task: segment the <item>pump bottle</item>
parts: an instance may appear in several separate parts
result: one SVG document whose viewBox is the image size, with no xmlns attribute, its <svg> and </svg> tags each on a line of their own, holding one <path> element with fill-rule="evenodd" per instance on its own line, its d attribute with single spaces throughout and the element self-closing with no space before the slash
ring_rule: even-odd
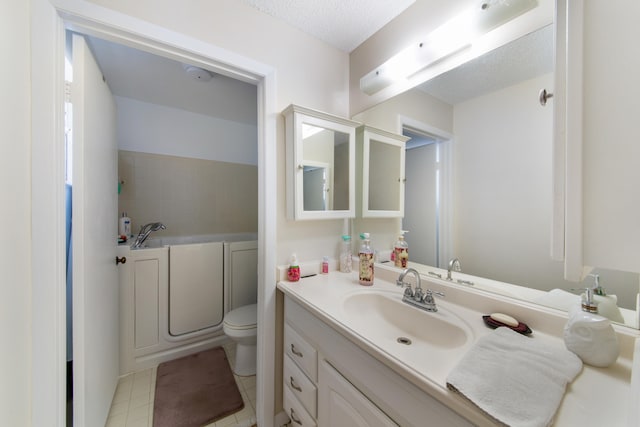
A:
<svg viewBox="0 0 640 427">
<path fill-rule="evenodd" d="M 404 235 L 408 231 L 402 230 L 394 246 L 394 263 L 395 267 L 402 268 L 407 268 L 408 258 L 408 244 L 405 240 Z"/>
<path fill-rule="evenodd" d="M 362 242 L 359 251 L 359 284 L 366 286 L 370 286 L 373 284 L 374 276 L 374 254 L 370 244 L 370 238 L 369 233 L 361 233 L 360 236 Z"/>
</svg>

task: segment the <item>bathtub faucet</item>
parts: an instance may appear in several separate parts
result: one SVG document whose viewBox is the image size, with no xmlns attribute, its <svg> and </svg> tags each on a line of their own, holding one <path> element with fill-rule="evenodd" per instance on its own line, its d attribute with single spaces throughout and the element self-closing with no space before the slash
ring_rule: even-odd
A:
<svg viewBox="0 0 640 427">
<path fill-rule="evenodd" d="M 152 232 L 166 229 L 165 225 L 159 222 L 155 222 L 153 223 L 149 223 L 141 226 L 140 230 L 132 247 L 134 249 L 140 248 L 145 241 Z"/>
</svg>

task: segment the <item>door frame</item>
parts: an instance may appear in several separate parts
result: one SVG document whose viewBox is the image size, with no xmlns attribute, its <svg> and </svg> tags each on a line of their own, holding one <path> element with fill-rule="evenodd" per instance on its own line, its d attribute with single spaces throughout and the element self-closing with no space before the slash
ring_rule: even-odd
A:
<svg viewBox="0 0 640 427">
<path fill-rule="evenodd" d="M 438 257 L 441 265 L 436 267 L 441 267 L 452 258 L 455 251 L 455 247 L 452 228 L 454 211 L 453 206 L 453 192 L 454 184 L 453 180 L 454 150 L 454 135 L 448 132 L 436 127 L 404 115 L 399 115 L 397 123 L 397 133 L 402 135 L 405 127 L 411 128 L 433 136 L 439 141 L 441 152 L 441 163 L 444 171 L 441 175 L 442 180 L 440 186 L 441 191 L 440 218 L 438 229 L 439 239 Z"/>
<path fill-rule="evenodd" d="M 31 0 L 31 33 L 32 175 L 31 262 L 32 288 L 31 401 L 32 425 L 65 426 L 66 388 L 66 336 L 64 188 L 64 68 L 65 30 L 71 30 L 123 44 L 173 59 L 203 66 L 229 76 L 256 84 L 258 93 L 258 175 L 259 179 L 258 222 L 258 363 L 256 415 L 261 426 L 269 427 L 274 425 L 275 345 L 276 251 L 264 249 L 276 247 L 276 197 L 266 197 L 277 190 L 276 121 L 279 113 L 276 109 L 276 73 L 273 67 L 205 42 L 82 0 Z"/>
</svg>

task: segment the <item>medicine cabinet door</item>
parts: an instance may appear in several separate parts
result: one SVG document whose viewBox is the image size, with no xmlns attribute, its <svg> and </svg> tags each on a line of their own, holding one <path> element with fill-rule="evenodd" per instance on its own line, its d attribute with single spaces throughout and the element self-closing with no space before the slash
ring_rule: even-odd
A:
<svg viewBox="0 0 640 427">
<path fill-rule="evenodd" d="M 405 147 L 406 137 L 367 126 L 361 126 L 357 132 L 358 141 L 362 148 L 362 154 L 361 217 L 391 218 L 404 216 L 405 159 Z"/>
</svg>

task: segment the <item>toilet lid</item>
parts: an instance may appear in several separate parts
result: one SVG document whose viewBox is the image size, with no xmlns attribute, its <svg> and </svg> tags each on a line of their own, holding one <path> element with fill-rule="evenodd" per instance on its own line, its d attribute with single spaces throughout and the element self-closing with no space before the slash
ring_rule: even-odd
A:
<svg viewBox="0 0 640 427">
<path fill-rule="evenodd" d="M 229 327 L 237 329 L 247 329 L 256 327 L 257 321 L 257 304 L 252 304 L 237 308 L 229 312 L 224 318 L 224 323 Z"/>
</svg>

